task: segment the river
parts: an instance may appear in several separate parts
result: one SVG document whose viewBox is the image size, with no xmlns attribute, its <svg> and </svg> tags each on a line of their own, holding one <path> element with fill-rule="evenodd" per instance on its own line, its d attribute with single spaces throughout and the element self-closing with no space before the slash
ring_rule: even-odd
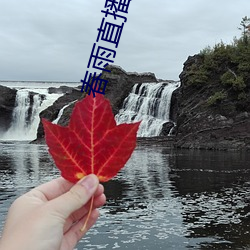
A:
<svg viewBox="0 0 250 250">
<path fill-rule="evenodd" d="M 143 145 L 139 143 L 130 160 L 116 178 L 105 184 L 105 192 L 107 196 L 107 203 L 101 210 L 101 216 L 97 223 L 77 245 L 77 250 L 116 249 L 128 249 L 132 250 L 147 249 L 151 250 L 166 249 L 250 249 L 250 155 L 246 153 L 227 152 L 168 150 L 158 145 Z M 59 175 L 48 153 L 45 145 L 34 145 L 23 142 L 21 143 L 0 143 L 0 232 L 3 226 L 4 219 L 11 202 L 18 196 L 41 183 L 51 180 Z"/>
</svg>

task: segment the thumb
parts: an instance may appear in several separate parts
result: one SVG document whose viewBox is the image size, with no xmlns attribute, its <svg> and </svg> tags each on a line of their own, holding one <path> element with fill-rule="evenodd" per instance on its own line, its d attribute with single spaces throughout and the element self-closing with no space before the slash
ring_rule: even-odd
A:
<svg viewBox="0 0 250 250">
<path fill-rule="evenodd" d="M 94 194 L 97 189 L 99 182 L 98 178 L 95 175 L 91 174 L 82 179 L 76 184 L 66 193 L 60 196 L 55 199 L 50 201 L 50 208 L 54 211 L 55 211 L 60 214 L 59 215 L 65 219 L 67 219 L 71 213 L 72 213 L 87 203 Z"/>
</svg>

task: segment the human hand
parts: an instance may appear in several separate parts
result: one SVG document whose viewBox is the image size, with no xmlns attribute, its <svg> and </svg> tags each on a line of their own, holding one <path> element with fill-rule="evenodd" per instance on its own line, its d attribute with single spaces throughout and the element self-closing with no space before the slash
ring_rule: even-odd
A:
<svg viewBox="0 0 250 250">
<path fill-rule="evenodd" d="M 99 184 L 98 178 L 92 174 L 84 178 L 74 185 L 61 177 L 44 184 L 33 189 L 15 200 L 9 210 L 0 245 L 0 250 L 72 250 L 77 243 L 91 226 L 95 223 L 99 215 L 97 208 L 103 205 L 106 200 L 103 186 Z M 94 197 L 93 209 L 84 232 L 80 230 L 84 225 L 89 209 L 89 201 L 93 195 Z"/>
</svg>

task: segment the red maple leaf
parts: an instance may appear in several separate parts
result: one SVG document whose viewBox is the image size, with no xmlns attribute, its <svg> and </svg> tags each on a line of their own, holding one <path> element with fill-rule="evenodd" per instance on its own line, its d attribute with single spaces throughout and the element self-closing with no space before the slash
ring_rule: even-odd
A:
<svg viewBox="0 0 250 250">
<path fill-rule="evenodd" d="M 42 120 L 45 132 L 45 139 L 56 165 L 60 169 L 62 177 L 74 183 L 85 176 L 92 173 L 96 175 L 101 182 L 106 182 L 116 175 L 118 171 L 122 168 L 130 157 L 136 145 L 136 135 L 140 122 L 129 124 L 124 124 L 116 125 L 116 124 L 109 101 L 103 97 L 103 95 L 98 94 L 95 98 L 88 96 L 81 101 L 77 102 L 72 113 L 68 127 L 63 127 L 52 123 L 44 119 Z"/>
</svg>

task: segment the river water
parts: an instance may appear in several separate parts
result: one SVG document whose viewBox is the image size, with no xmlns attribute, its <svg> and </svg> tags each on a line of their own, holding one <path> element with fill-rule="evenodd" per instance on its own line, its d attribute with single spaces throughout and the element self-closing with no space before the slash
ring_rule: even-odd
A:
<svg viewBox="0 0 250 250">
<path fill-rule="evenodd" d="M 101 210 L 101 216 L 98 222 L 77 245 L 77 250 L 88 249 L 128 249 L 132 250 L 141 249 L 174 249 L 178 250 L 185 249 L 250 249 L 250 156 L 246 153 L 199 151 L 171 151 L 156 145 L 145 146 L 139 144 L 125 168 L 112 180 L 105 184 L 105 192 L 107 196 L 107 203 Z M 59 175 L 44 145 L 34 145 L 23 143 L 0 143 L 0 231 L 3 226 L 3 222 L 9 206 L 16 197 L 41 183 L 51 180 Z"/>
</svg>

